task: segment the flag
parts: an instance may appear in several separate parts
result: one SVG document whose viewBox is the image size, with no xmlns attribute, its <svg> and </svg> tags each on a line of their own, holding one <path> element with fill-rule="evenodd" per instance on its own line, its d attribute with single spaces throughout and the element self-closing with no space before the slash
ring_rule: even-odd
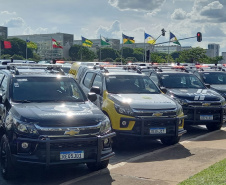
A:
<svg viewBox="0 0 226 185">
<path fill-rule="evenodd" d="M 6 49 L 8 49 L 12 48 L 11 42 L 9 41 L 1 41 L 1 48 Z"/>
<path fill-rule="evenodd" d="M 170 41 L 176 44 L 181 45 L 174 34 L 170 32 Z"/>
<path fill-rule="evenodd" d="M 130 37 L 123 34 L 122 33 L 123 43 L 124 44 L 134 44 L 135 42 L 134 37 Z"/>
<path fill-rule="evenodd" d="M 58 43 L 55 39 L 52 39 L 52 44 L 53 48 L 64 48 L 60 45 L 59 41 Z"/>
<path fill-rule="evenodd" d="M 31 41 L 27 39 L 26 41 L 27 43 L 27 48 L 36 49 L 37 49 L 37 44 L 33 42 L 31 42 Z"/>
<path fill-rule="evenodd" d="M 109 40 L 101 36 L 101 45 L 110 45 Z"/>
<path fill-rule="evenodd" d="M 146 33 L 145 33 L 144 37 L 145 35 L 145 43 L 154 44 L 155 44 L 156 40 L 155 38 L 150 35 Z"/>
<path fill-rule="evenodd" d="M 82 45 L 88 47 L 92 47 L 93 43 L 93 42 L 83 37 L 82 38 Z"/>
</svg>

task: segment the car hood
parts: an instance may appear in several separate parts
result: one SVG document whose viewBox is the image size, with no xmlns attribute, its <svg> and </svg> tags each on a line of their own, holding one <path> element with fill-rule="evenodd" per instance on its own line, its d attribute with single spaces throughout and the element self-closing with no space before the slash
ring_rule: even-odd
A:
<svg viewBox="0 0 226 185">
<path fill-rule="evenodd" d="M 225 85 L 221 84 L 222 85 L 211 85 L 211 88 L 217 91 L 222 92 L 226 92 L 226 83 Z"/>
<path fill-rule="evenodd" d="M 59 103 L 21 103 L 17 104 L 17 103 L 13 104 L 12 109 L 11 107 L 11 112 L 16 119 L 25 122 L 34 123 L 42 127 L 54 125 L 54 127 L 66 127 L 85 126 L 89 126 L 96 125 L 107 117 L 92 103 L 88 101 L 84 103 L 71 102 Z"/>
<path fill-rule="evenodd" d="M 174 100 L 171 99 L 171 98 L 164 94 L 109 94 L 110 98 L 116 103 L 122 104 L 123 103 L 129 104 L 131 108 L 138 109 L 173 109 L 177 108 L 177 106 Z"/>
<path fill-rule="evenodd" d="M 168 93 L 167 94 L 176 98 L 187 99 L 185 100 L 192 101 L 218 101 L 222 100 L 222 96 L 218 93 L 210 89 L 168 89 Z"/>
</svg>

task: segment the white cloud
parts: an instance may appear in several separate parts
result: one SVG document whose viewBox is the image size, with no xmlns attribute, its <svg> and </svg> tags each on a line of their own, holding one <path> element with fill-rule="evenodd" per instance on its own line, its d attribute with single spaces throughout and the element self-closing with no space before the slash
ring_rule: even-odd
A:
<svg viewBox="0 0 226 185">
<path fill-rule="evenodd" d="M 121 36 L 121 26 L 119 21 L 117 20 L 115 20 L 110 27 L 106 27 L 102 26 L 99 27 L 96 32 L 98 38 L 100 36 L 98 35 L 103 35 L 105 37 L 111 38 L 115 38 L 119 36 L 120 34 Z"/>
<path fill-rule="evenodd" d="M 109 3 L 113 6 L 117 8 L 122 11 L 125 10 L 141 11 L 148 12 L 154 12 L 160 8 L 165 1 L 166 0 L 141 0 L 143 1 L 137 0 L 109 0 Z"/>
<path fill-rule="evenodd" d="M 0 13 L 2 15 L 16 15 L 16 12 L 2 11 Z"/>
<path fill-rule="evenodd" d="M 16 17 L 18 18 L 12 18 L 8 20 L 4 23 L 4 26 L 6 26 L 10 28 L 13 27 L 21 27 L 25 25 L 25 21 L 20 17 Z"/>
<path fill-rule="evenodd" d="M 183 20 L 186 19 L 187 15 L 187 14 L 183 9 L 179 8 L 180 9 L 175 9 L 172 15 L 171 14 L 171 19 L 179 20 Z"/>
</svg>

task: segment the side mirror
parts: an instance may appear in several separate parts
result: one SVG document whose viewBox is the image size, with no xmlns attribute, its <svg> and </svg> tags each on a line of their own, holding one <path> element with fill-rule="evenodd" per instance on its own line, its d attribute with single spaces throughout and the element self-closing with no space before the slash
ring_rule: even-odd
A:
<svg viewBox="0 0 226 185">
<path fill-rule="evenodd" d="M 93 92 L 89 92 L 88 94 L 88 98 L 91 102 L 95 102 L 97 99 L 97 95 Z"/>
<path fill-rule="evenodd" d="M 100 94 L 100 88 L 97 86 L 92 86 L 90 90 L 90 92 L 93 92 L 97 94 Z"/>
<path fill-rule="evenodd" d="M 209 88 L 211 87 L 210 84 L 205 84 L 206 87 Z"/>
<path fill-rule="evenodd" d="M 164 87 L 160 87 L 160 89 L 165 95 L 167 93 L 167 89 Z"/>
</svg>

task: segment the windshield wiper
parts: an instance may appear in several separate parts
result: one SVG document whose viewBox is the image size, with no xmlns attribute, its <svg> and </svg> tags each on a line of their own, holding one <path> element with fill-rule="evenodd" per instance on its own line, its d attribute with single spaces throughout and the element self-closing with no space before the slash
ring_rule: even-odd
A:
<svg viewBox="0 0 226 185">
<path fill-rule="evenodd" d="M 15 100 L 15 102 L 26 103 L 30 103 L 32 101 L 26 100 Z"/>
</svg>

